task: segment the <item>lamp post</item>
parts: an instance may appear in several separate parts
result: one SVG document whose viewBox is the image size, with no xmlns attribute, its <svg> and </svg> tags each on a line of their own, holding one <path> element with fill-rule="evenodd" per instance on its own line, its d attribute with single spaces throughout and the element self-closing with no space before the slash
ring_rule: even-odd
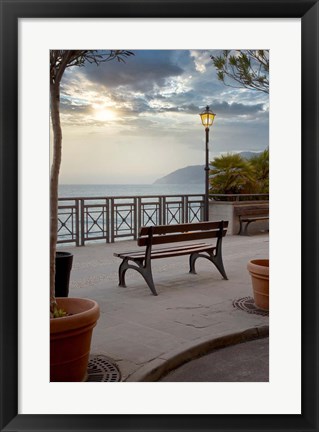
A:
<svg viewBox="0 0 319 432">
<path fill-rule="evenodd" d="M 205 156 L 205 191 L 204 214 L 204 220 L 207 221 L 209 220 L 209 149 L 208 145 L 209 141 L 209 129 L 212 125 L 214 121 L 216 114 L 209 110 L 209 106 L 206 106 L 206 109 L 200 113 L 202 123 L 205 128 L 206 139 Z"/>
</svg>

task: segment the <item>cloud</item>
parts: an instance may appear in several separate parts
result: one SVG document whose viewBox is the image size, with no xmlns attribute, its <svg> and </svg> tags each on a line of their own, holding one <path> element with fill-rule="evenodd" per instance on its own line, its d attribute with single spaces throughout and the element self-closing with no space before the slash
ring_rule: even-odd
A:
<svg viewBox="0 0 319 432">
<path fill-rule="evenodd" d="M 213 111 L 217 113 L 222 116 L 240 116 L 257 114 L 261 112 L 265 111 L 263 103 L 253 104 L 247 104 L 232 102 L 234 103 L 230 103 L 223 101 L 225 102 L 213 102 L 212 107 Z"/>
<path fill-rule="evenodd" d="M 205 50 L 206 51 L 191 50 L 190 53 L 191 58 L 193 59 L 196 71 L 201 73 L 202 74 L 206 72 L 207 66 L 208 64 L 212 63 L 209 52 Z"/>
<path fill-rule="evenodd" d="M 213 101 L 210 108 L 219 116 L 223 117 L 238 116 L 250 116 L 265 112 L 264 104 L 260 103 L 260 104 L 249 105 L 238 103 L 216 102 Z M 186 103 L 179 105 L 170 105 L 168 101 L 167 102 L 155 99 L 148 104 L 152 107 L 154 111 L 161 112 L 175 112 L 191 114 L 199 114 L 202 109 L 203 108 L 193 103 L 190 104 Z"/>
<path fill-rule="evenodd" d="M 179 76 L 183 73 L 183 69 L 174 62 L 174 58 L 171 51 L 160 50 L 156 51 L 134 50 L 134 56 L 128 58 L 125 63 L 114 61 L 101 64 L 98 67 L 94 64 L 88 64 L 83 68 L 84 74 L 90 81 L 94 83 L 109 89 L 114 89 L 120 86 L 129 89 L 140 90 L 144 92 L 151 90 L 156 86 L 163 86 L 167 78 Z"/>
</svg>

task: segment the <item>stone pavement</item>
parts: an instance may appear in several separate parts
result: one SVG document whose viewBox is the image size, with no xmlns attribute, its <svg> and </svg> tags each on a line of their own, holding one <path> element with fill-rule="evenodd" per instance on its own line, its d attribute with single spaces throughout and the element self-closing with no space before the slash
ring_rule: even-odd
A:
<svg viewBox="0 0 319 432">
<path fill-rule="evenodd" d="M 218 349 L 197 359 L 190 361 L 165 376 L 158 381 L 170 382 L 269 382 L 269 338 L 261 338 L 254 340 Z"/>
<path fill-rule="evenodd" d="M 60 250 L 68 250 L 74 254 L 74 258 L 70 284 L 70 297 L 87 297 L 95 300 L 100 304 L 101 316 L 93 333 L 91 353 L 105 355 L 119 367 L 123 381 L 156 381 L 169 371 L 187 360 L 206 353 L 216 348 L 268 335 L 268 317 L 248 313 L 234 308 L 232 304 L 233 300 L 252 295 L 251 281 L 246 267 L 249 260 L 255 258 L 269 258 L 269 237 L 267 233 L 251 236 L 226 236 L 223 241 L 223 256 L 225 269 L 229 280 L 223 280 L 216 268 L 208 260 L 200 259 L 196 262 L 197 275 L 188 274 L 188 257 L 184 256 L 153 261 L 153 276 L 158 296 L 153 296 L 141 276 L 135 271 L 128 270 L 126 276 L 127 288 L 118 287 L 118 268 L 121 260 L 113 256 L 113 252 L 133 250 L 137 249 L 135 241 L 120 241 L 112 244 L 92 243 L 82 247 L 65 246 Z"/>
</svg>

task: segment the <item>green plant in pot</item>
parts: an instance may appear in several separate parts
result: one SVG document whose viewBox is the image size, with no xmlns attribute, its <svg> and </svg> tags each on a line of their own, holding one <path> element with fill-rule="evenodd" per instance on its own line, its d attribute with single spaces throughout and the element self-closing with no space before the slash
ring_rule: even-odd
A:
<svg viewBox="0 0 319 432">
<path fill-rule="evenodd" d="M 62 130 L 60 116 L 60 85 L 65 69 L 76 66 L 84 66 L 86 62 L 98 65 L 105 62 L 113 60 L 124 62 L 125 58 L 134 54 L 129 51 L 120 50 L 100 51 L 62 50 L 50 50 L 50 110 L 53 134 L 52 161 L 50 176 L 50 381 L 66 382 L 71 381 L 81 381 L 85 379 L 90 350 L 91 340 L 93 330 L 99 317 L 99 306 L 94 300 L 77 298 L 55 297 L 56 253 L 58 225 L 58 194 L 59 174 L 62 156 Z"/>
</svg>

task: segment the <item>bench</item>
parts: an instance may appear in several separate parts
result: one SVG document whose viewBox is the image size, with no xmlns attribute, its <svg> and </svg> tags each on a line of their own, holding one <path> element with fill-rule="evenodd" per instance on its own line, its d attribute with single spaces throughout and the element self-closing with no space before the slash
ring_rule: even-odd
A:
<svg viewBox="0 0 319 432">
<path fill-rule="evenodd" d="M 269 205 L 248 205 L 246 206 L 235 206 L 234 211 L 235 215 L 239 217 L 240 227 L 238 234 L 241 235 L 248 235 L 248 226 L 253 222 L 265 220 L 269 220 Z"/>
<path fill-rule="evenodd" d="M 119 286 L 126 287 L 125 282 L 125 274 L 128 269 L 133 269 L 139 272 L 143 276 L 153 295 L 157 296 L 152 274 L 151 262 L 153 259 L 168 258 L 184 255 L 190 255 L 189 261 L 190 269 L 190 273 L 196 274 L 195 269 L 195 261 L 199 258 L 206 258 L 214 264 L 225 280 L 227 277 L 223 266 L 222 253 L 222 239 L 226 234 L 228 221 L 220 221 L 216 222 L 205 222 L 182 224 L 141 227 L 137 241 L 137 245 L 146 248 L 142 251 L 114 253 L 114 256 L 121 258 L 122 262 L 119 267 Z M 193 241 L 216 238 L 215 244 L 201 242 L 184 244 L 186 242 Z M 154 245 L 167 245 L 174 243 L 183 243 L 176 245 L 152 249 Z"/>
</svg>

